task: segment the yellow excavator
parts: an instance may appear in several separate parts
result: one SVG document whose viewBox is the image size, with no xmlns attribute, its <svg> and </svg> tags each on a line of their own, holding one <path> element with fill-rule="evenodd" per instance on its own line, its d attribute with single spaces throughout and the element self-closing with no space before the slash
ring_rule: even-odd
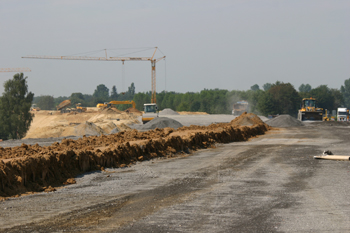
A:
<svg viewBox="0 0 350 233">
<path fill-rule="evenodd" d="M 323 110 L 322 108 L 318 108 L 316 104 L 317 103 L 315 98 L 309 97 L 311 98 L 305 98 L 302 100 L 302 104 L 301 108 L 298 113 L 298 120 L 303 121 L 309 120 L 316 121 L 322 121 L 323 119 Z"/>
<path fill-rule="evenodd" d="M 136 103 L 133 101 L 109 101 L 111 102 L 99 103 L 98 103 L 96 107 L 98 108 L 102 108 L 102 109 L 106 108 L 110 108 L 112 106 L 110 105 L 126 104 L 131 104 L 133 108 L 136 108 Z"/>
</svg>

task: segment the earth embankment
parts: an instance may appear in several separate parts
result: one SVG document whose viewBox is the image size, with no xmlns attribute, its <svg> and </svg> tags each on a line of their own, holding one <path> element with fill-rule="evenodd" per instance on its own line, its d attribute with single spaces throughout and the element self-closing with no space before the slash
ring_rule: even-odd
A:
<svg viewBox="0 0 350 233">
<path fill-rule="evenodd" d="M 0 198 L 23 194 L 28 192 L 47 191 L 53 191 L 53 187 L 74 182 L 73 178 L 79 174 L 89 171 L 98 170 L 104 170 L 105 167 L 123 167 L 128 166 L 138 161 L 148 160 L 157 157 L 170 157 L 174 156 L 178 153 L 190 153 L 190 151 L 214 146 L 217 143 L 226 143 L 236 141 L 243 141 L 255 136 L 263 134 L 269 129 L 269 126 L 262 122 L 256 115 L 245 113 L 228 123 L 220 123 L 207 126 L 199 126 L 181 127 L 176 130 L 169 128 L 160 129 L 158 128 L 144 132 L 138 132 L 137 130 L 127 131 L 123 131 L 116 134 L 96 136 L 83 137 L 76 140 L 69 139 L 65 139 L 60 143 L 55 143 L 49 146 L 29 145 L 23 144 L 19 146 L 11 148 L 4 148 L 0 147 Z"/>
</svg>

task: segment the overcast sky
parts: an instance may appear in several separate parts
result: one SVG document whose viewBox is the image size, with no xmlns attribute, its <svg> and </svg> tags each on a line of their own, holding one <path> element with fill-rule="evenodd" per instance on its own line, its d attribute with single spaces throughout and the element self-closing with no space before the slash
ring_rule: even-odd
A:
<svg viewBox="0 0 350 233">
<path fill-rule="evenodd" d="M 248 90 L 252 85 L 257 84 L 262 88 L 264 83 L 277 81 L 290 82 L 297 90 L 301 83 L 308 83 L 313 87 L 325 84 L 332 88 L 339 88 L 350 75 L 350 0 L 344 0 L 214 0 L 150 0 L 146 1 L 140 0 L 42 0 L 0 0 L 0 68 L 29 67 L 33 72 L 27 72 L 29 89 L 36 95 L 68 96 L 72 93 L 92 94 L 98 84 L 105 84 L 110 90 L 114 84 L 119 92 L 125 91 L 131 82 L 135 82 L 136 92 L 151 91 L 151 64 L 147 61 L 128 61 L 122 69 L 122 63 L 117 61 L 79 61 L 23 59 L 22 56 L 33 55 L 64 56 L 71 55 L 106 56 L 103 49 L 107 49 L 107 56 L 142 56 L 151 57 L 156 46 L 161 50 L 155 54 L 156 59 L 165 55 L 167 59 L 157 62 L 157 91 L 198 92 L 204 89 Z M 3 93 L 3 83 L 16 73 L 0 73 L 0 93 Z"/>
</svg>

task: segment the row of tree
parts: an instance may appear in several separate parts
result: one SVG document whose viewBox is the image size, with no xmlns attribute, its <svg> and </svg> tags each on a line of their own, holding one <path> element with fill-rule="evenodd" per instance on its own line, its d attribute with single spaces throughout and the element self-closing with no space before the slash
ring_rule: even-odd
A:
<svg viewBox="0 0 350 233">
<path fill-rule="evenodd" d="M 350 107 L 350 78 L 344 82 L 340 89 L 329 88 L 327 85 L 321 85 L 313 89 L 310 84 L 303 84 L 296 90 L 292 84 L 277 81 L 276 83 L 265 83 L 262 90 L 257 84 L 251 86 L 250 90 L 243 91 L 235 90 L 230 91 L 221 89 L 205 89 L 199 92 L 189 92 L 185 93 L 169 92 L 165 92 L 157 93 L 157 102 L 159 109 L 170 108 L 177 111 L 197 111 L 206 112 L 212 114 L 230 114 L 234 103 L 241 100 L 248 100 L 251 112 L 264 115 L 289 114 L 295 117 L 300 106 L 302 98 L 315 97 L 318 102 L 318 106 L 325 109 L 332 110 L 342 106 Z M 139 93 L 135 93 L 135 86 L 132 82 L 127 92 L 118 94 L 115 86 L 113 86 L 111 91 L 103 84 L 98 85 L 92 95 L 79 93 L 73 93 L 68 97 L 61 97 L 55 98 L 51 96 L 43 96 L 35 97 L 34 101 L 40 108 L 50 110 L 54 109 L 59 103 L 66 99 L 71 99 L 73 107 L 77 103 L 82 103 L 83 106 L 94 107 L 99 103 L 108 102 L 112 100 L 135 100 L 137 109 L 142 110 L 144 103 L 150 103 L 151 99 L 151 92 Z M 123 110 L 131 106 L 122 105 L 118 107 Z"/>
<path fill-rule="evenodd" d="M 157 94 L 157 103 L 160 109 L 170 108 L 177 111 L 197 111 L 206 112 L 212 114 L 230 114 L 234 103 L 240 100 L 247 100 L 250 105 L 250 111 L 254 113 L 265 115 L 273 114 L 289 114 L 295 117 L 300 106 L 302 98 L 315 97 L 318 101 L 318 106 L 329 110 L 333 110 L 339 107 L 345 107 L 350 108 L 350 79 L 346 79 L 340 89 L 333 89 L 323 85 L 313 88 L 308 84 L 302 84 L 297 91 L 290 83 L 285 83 L 277 81 L 276 83 L 267 83 L 263 85 L 263 90 L 256 84 L 251 86 L 250 90 L 242 91 L 235 90 L 231 91 L 219 89 L 205 89 L 199 92 L 175 93 L 177 92 L 162 92 Z M 127 92 L 118 94 L 115 86 L 112 87 L 111 91 L 103 84 L 98 85 L 93 94 L 72 93 L 70 97 L 62 97 L 44 96 L 34 97 L 33 93 L 28 91 L 28 86 L 26 80 L 22 73 L 14 75 L 13 79 L 5 82 L 4 87 L 4 92 L 0 99 L 0 139 L 15 139 L 24 137 L 34 116 L 29 111 L 32 103 L 36 103 L 41 108 L 45 110 L 52 110 L 61 102 L 66 99 L 71 99 L 73 105 L 80 102 L 84 106 L 96 106 L 97 103 L 107 102 L 111 100 L 135 100 L 137 109 L 142 110 L 143 104 L 151 102 L 151 92 L 141 93 L 136 93 L 134 83 L 131 84 Z M 123 105 L 118 107 L 124 109 L 130 106 Z"/>
</svg>

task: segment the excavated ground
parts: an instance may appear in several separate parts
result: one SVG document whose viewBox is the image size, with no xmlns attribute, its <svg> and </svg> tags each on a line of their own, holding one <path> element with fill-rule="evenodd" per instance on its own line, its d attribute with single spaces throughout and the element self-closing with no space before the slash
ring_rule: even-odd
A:
<svg viewBox="0 0 350 233">
<path fill-rule="evenodd" d="M 237 141 L 245 141 L 252 137 L 263 134 L 269 130 L 269 126 L 262 122 L 256 115 L 245 113 L 228 123 L 220 123 L 207 126 L 199 126 L 181 127 L 176 130 L 170 128 L 158 129 L 142 132 L 136 130 L 119 132 L 115 134 L 107 135 L 83 137 L 76 140 L 70 139 L 63 139 L 61 143 L 57 142 L 49 146 L 29 145 L 24 144 L 14 147 L 0 148 L 0 199 L 41 191 L 54 191 L 56 187 L 66 184 L 74 183 L 74 177 L 87 171 L 102 170 L 107 167 L 122 167 L 129 166 L 138 161 L 148 160 L 157 157 L 172 157 L 180 153 L 187 153 L 202 148 L 214 147 L 216 143 L 227 143 Z"/>
</svg>

